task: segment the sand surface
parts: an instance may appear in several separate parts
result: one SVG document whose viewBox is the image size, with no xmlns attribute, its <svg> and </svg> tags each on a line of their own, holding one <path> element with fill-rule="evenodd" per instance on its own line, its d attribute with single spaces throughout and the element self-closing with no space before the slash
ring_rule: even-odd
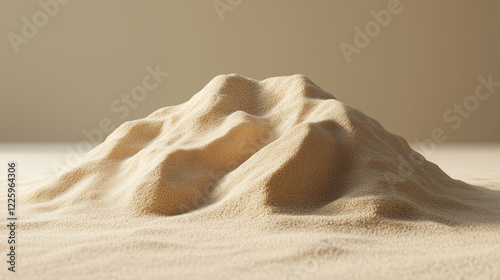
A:
<svg viewBox="0 0 500 280">
<path fill-rule="evenodd" d="M 8 272 L 6 262 L 0 269 L 0 279 L 415 279 L 500 279 L 500 179 L 496 158 L 491 158 L 489 175 L 472 177 L 468 183 L 453 179 L 410 147 L 404 139 L 387 131 L 375 120 L 336 99 L 303 76 L 279 77 L 258 81 L 235 75 L 220 75 L 184 104 L 160 109 L 146 118 L 125 123 L 83 158 L 59 174 L 23 183 L 18 188 L 18 260 L 15 273 Z M 6 241 L 4 237 L 1 251 L 6 260 Z M 0 197 L 2 208 L 6 208 L 6 195 Z M 9 236 L 4 225 L 0 232 L 1 236 Z M 5 221 L 7 212 L 2 209 L 0 218 Z"/>
</svg>

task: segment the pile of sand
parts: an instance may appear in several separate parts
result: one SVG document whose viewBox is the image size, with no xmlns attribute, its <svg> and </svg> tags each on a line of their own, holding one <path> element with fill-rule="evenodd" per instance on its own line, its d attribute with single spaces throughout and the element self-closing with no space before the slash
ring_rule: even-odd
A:
<svg viewBox="0 0 500 280">
<path fill-rule="evenodd" d="M 416 276 L 427 278 L 471 277 L 500 278 L 500 197 L 498 187 L 481 188 L 450 178 L 440 168 L 412 150 L 404 139 L 387 131 L 376 121 L 354 108 L 345 105 L 301 75 L 257 81 L 234 75 L 219 75 L 186 103 L 160 109 L 143 119 L 124 123 L 101 144 L 63 173 L 25 188 L 20 199 L 23 210 L 20 231 L 22 237 L 18 275 L 67 279 L 147 279 L 183 278 L 252 279 L 401 278 Z"/>
</svg>

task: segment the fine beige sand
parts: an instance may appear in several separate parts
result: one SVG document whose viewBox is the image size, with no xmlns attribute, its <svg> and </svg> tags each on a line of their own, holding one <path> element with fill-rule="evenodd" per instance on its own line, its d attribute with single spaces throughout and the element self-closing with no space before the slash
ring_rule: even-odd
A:
<svg viewBox="0 0 500 280">
<path fill-rule="evenodd" d="M 301 75 L 271 78 L 259 82 L 233 74 L 218 76 L 186 103 L 160 109 L 143 119 L 124 123 L 101 144 L 61 174 L 19 186 L 18 264 L 16 273 L 8 272 L 6 262 L 0 269 L 0 279 L 416 279 L 500 279 L 500 181 L 485 181 L 472 185 L 453 179 L 410 147 L 404 139 L 385 130 L 378 122 L 356 109 L 344 104 Z M 1 235 L 8 236 L 7 230 L 2 226 Z M 2 196 L 1 205 L 7 200 Z"/>
</svg>

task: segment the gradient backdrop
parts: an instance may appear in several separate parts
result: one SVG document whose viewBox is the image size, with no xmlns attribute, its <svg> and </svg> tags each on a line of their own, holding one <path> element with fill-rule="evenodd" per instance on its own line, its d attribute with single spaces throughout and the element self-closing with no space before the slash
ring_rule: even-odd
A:
<svg viewBox="0 0 500 280">
<path fill-rule="evenodd" d="M 432 137 L 433 131 L 438 127 L 448 142 L 500 142 L 500 1 L 474 1 L 388 0 L 372 1 L 216 0 L 140 1 L 108 0 L 44 0 L 40 1 L 0 1 L 0 85 L 1 101 L 0 142 L 65 142 L 86 140 L 85 132 L 102 131 L 104 135 L 124 121 L 145 117 L 156 109 L 185 102 L 215 76 L 224 73 L 236 73 L 256 79 L 301 73 L 345 103 L 358 108 L 379 121 L 389 130 L 413 142 Z M 168 77 L 150 74 L 156 70 L 169 73 Z M 491 81 L 481 83 L 479 76 Z"/>
</svg>

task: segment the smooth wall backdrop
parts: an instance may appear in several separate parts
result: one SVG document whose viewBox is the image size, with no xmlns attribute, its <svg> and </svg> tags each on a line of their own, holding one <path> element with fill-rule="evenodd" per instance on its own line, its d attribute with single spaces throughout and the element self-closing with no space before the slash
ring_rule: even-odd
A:
<svg viewBox="0 0 500 280">
<path fill-rule="evenodd" d="M 156 109 L 185 102 L 217 74 L 236 73 L 256 79 L 301 73 L 345 103 L 358 108 L 378 120 L 389 130 L 413 142 L 437 136 L 449 142 L 500 142 L 500 1 L 483 1 L 379 0 L 375 1 L 223 0 L 134 1 L 114 0 L 42 0 L 38 1 L 0 1 L 0 90 L 1 98 L 0 142 L 78 141 L 89 138 L 99 140 L 124 121 L 145 117 Z"/>
</svg>

